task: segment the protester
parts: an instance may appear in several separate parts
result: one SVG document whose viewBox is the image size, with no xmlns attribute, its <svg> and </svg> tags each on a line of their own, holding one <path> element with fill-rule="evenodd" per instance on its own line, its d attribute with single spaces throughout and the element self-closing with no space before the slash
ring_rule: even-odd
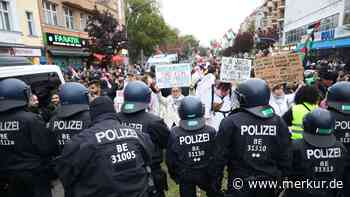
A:
<svg viewBox="0 0 350 197">
<path fill-rule="evenodd" d="M 178 125 L 180 119 L 178 115 L 178 108 L 180 104 L 181 101 L 184 97 L 182 93 L 182 89 L 178 87 L 175 87 L 171 89 L 171 93 L 172 94 L 167 97 L 163 97 L 160 91 L 157 94 L 159 101 L 160 105 L 160 116 L 164 118 L 165 123 L 167 124 L 169 128 L 171 128 Z"/>
<path fill-rule="evenodd" d="M 303 129 L 303 120 L 304 116 L 318 107 L 318 103 L 320 102 L 320 98 L 319 93 L 315 86 L 303 86 L 296 92 L 294 101 L 295 105 L 293 106 L 282 116 L 287 125 L 289 126 L 292 133 L 291 139 L 295 140 L 302 139 L 303 137 L 303 133 L 302 135 Z"/>
<path fill-rule="evenodd" d="M 204 118 L 205 116 L 206 120 L 210 119 L 211 115 L 210 116 L 211 106 L 212 106 L 211 103 L 212 87 L 215 83 L 216 78 L 214 74 L 215 73 L 215 69 L 213 67 L 209 66 L 206 71 L 206 73 L 200 81 L 197 86 L 196 92 L 196 96 L 202 100 L 200 101 L 204 104 L 205 108 L 205 113 Z"/>
<path fill-rule="evenodd" d="M 222 120 L 229 115 L 233 106 L 232 101 L 232 89 L 231 91 L 232 84 L 230 83 L 224 82 L 220 82 L 217 85 L 212 87 L 211 91 L 211 111 L 210 109 L 211 116 L 209 120 L 207 121 L 209 125 L 213 127 L 217 130 L 219 129 L 219 126 Z"/>
<path fill-rule="evenodd" d="M 269 104 L 271 105 L 277 115 L 282 116 L 291 108 L 294 102 L 294 98 L 295 94 L 286 94 L 285 91 L 285 84 L 278 84 L 274 86 L 273 86 L 270 100 Z"/>
</svg>

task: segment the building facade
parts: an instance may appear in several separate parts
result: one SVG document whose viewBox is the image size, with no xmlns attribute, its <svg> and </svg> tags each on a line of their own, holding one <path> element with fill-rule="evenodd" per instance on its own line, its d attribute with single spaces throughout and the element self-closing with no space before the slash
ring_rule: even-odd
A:
<svg viewBox="0 0 350 197">
<path fill-rule="evenodd" d="M 111 1 L 91 0 L 39 0 L 41 20 L 42 24 L 43 38 L 44 41 L 46 58 L 42 58 L 42 63 L 54 64 L 64 68 L 68 66 L 73 66 L 77 68 L 84 66 L 90 54 L 87 49 L 89 41 L 89 37 L 85 29 L 89 18 L 93 13 L 95 6 L 101 11 L 107 10 L 112 13 L 115 17 L 117 19 L 123 20 L 123 14 L 119 14 L 118 11 L 119 6 L 117 1 L 109 0 Z"/>
<path fill-rule="evenodd" d="M 350 0 L 315 0 L 311 1 L 299 0 L 287 0 L 286 3 L 285 24 L 284 31 L 284 43 L 290 45 L 296 45 L 301 42 L 307 37 L 308 29 L 310 26 L 316 23 L 320 23 L 320 27 L 319 32 L 315 33 L 315 41 L 321 44 L 331 41 L 334 41 L 334 49 L 338 39 L 342 39 L 350 37 L 350 32 L 347 27 L 350 23 Z"/>
<path fill-rule="evenodd" d="M 43 46 L 42 32 L 41 31 L 39 12 L 37 0 L 0 0 L 0 56 L 18 56 L 27 57 L 34 63 L 39 63 L 39 57 L 42 55 L 41 50 Z"/>
</svg>

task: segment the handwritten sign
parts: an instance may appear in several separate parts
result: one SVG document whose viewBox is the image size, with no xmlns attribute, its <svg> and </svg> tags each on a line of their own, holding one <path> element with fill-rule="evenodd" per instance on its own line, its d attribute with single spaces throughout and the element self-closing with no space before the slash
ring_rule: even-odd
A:
<svg viewBox="0 0 350 197">
<path fill-rule="evenodd" d="M 297 83 L 303 80 L 303 76 L 304 70 L 301 59 L 298 54 L 294 53 L 281 53 L 272 56 L 266 57 L 257 57 L 254 68 L 255 77 L 260 78 L 266 80 L 271 87 L 278 84 L 283 83 Z"/>
<path fill-rule="evenodd" d="M 220 80 L 229 82 L 236 81 L 240 82 L 246 80 L 250 78 L 252 65 L 252 61 L 247 59 L 243 59 L 227 57 L 223 57 L 222 59 L 222 63 L 220 71 Z"/>
<path fill-rule="evenodd" d="M 183 87 L 188 87 L 190 86 L 191 78 L 191 65 L 189 64 L 170 64 L 168 65 L 157 65 L 156 68 L 156 82 L 159 88 L 164 89 L 162 88 Z"/>
</svg>

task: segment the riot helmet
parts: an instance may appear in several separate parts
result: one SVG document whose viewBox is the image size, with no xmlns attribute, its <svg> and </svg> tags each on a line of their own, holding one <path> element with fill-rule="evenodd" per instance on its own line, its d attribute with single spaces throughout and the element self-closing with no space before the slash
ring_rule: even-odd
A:
<svg viewBox="0 0 350 197">
<path fill-rule="evenodd" d="M 339 82 L 335 84 L 328 89 L 327 98 L 326 96 L 327 100 L 328 107 L 337 111 L 341 113 L 348 114 L 350 114 L 350 82 Z"/>
<path fill-rule="evenodd" d="M 128 114 L 134 113 L 147 109 L 151 100 L 151 91 L 149 87 L 144 83 L 140 81 L 132 81 L 127 84 L 127 85 L 124 90 L 124 102 L 122 108 L 122 112 Z"/>
<path fill-rule="evenodd" d="M 205 126 L 205 122 L 204 115 L 205 111 L 204 106 L 198 98 L 192 96 L 188 96 L 184 98 L 183 98 L 178 109 L 179 116 L 181 120 L 180 121 L 180 127 L 186 130 L 197 130 L 202 128 Z"/>
<path fill-rule="evenodd" d="M 76 82 L 69 82 L 62 85 L 61 86 L 59 90 L 60 104 L 58 108 L 57 115 L 60 117 L 68 117 L 80 112 L 83 111 L 89 110 L 89 93 L 87 88 L 81 84 Z"/>
<path fill-rule="evenodd" d="M 250 79 L 245 81 L 238 85 L 237 89 L 235 90 L 235 94 L 239 102 L 240 106 L 240 108 L 249 112 L 259 117 L 264 118 L 269 118 L 273 116 L 274 112 L 273 108 L 269 105 L 270 97 L 271 93 L 269 88 L 267 84 L 264 80 L 260 79 Z"/>
<path fill-rule="evenodd" d="M 29 86 L 24 82 L 18 79 L 12 78 L 8 78 L 10 79 L 5 79 L 0 81 L 0 112 L 4 112 L 15 108 L 21 107 L 25 107 L 28 103 L 30 99 L 31 91 Z"/>
<path fill-rule="evenodd" d="M 336 139 L 334 135 L 333 136 L 333 131 L 335 124 L 335 120 L 331 113 L 327 110 L 319 108 L 317 108 L 311 112 L 306 115 L 303 120 L 303 128 L 304 130 L 303 135 L 306 142 L 314 146 L 319 147 L 329 147 L 334 145 L 336 141 Z"/>
</svg>

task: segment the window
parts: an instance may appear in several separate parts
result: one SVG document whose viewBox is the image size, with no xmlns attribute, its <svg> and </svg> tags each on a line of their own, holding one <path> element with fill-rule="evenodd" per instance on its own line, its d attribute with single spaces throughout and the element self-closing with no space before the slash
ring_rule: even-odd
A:
<svg viewBox="0 0 350 197">
<path fill-rule="evenodd" d="M 0 29 L 3 30 L 9 30 L 7 31 L 11 30 L 9 14 L 9 3 L 5 1 L 0 1 Z"/>
<path fill-rule="evenodd" d="M 73 12 L 70 8 L 64 7 L 64 15 L 66 28 L 70 29 L 74 29 L 74 19 Z"/>
<path fill-rule="evenodd" d="M 345 7 L 344 20 L 343 24 L 346 25 L 350 24 L 350 0 L 345 0 Z"/>
<path fill-rule="evenodd" d="M 35 34 L 35 29 L 33 17 L 33 13 L 31 12 L 26 12 L 27 21 L 28 25 L 29 35 L 35 35 L 36 33 Z"/>
<path fill-rule="evenodd" d="M 339 20 L 339 14 L 335 14 L 337 15 L 333 15 L 323 19 L 321 21 L 320 31 L 325 31 L 336 28 L 337 26 L 338 28 Z"/>
<path fill-rule="evenodd" d="M 51 25 L 58 25 L 57 14 L 57 5 L 48 1 L 43 1 L 44 15 L 45 19 L 45 23 Z"/>
<path fill-rule="evenodd" d="M 83 13 L 81 13 L 80 16 L 80 29 L 83 31 L 85 31 L 85 29 L 90 18 L 90 16 Z"/>
</svg>

